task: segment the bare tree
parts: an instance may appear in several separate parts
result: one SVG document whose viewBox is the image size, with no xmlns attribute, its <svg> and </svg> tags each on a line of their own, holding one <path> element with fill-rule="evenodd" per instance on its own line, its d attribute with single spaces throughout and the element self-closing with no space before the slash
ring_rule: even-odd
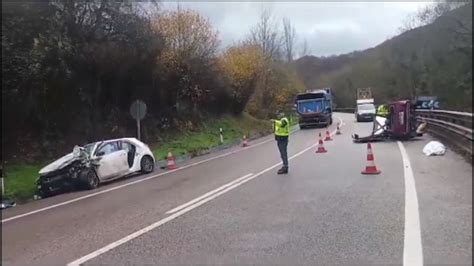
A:
<svg viewBox="0 0 474 266">
<path fill-rule="evenodd" d="M 417 11 L 417 12 L 408 16 L 405 20 L 403 25 L 399 28 L 399 32 L 402 33 L 413 29 L 419 27 L 427 25 L 432 23 L 438 18 L 446 14 L 450 11 L 457 8 L 472 2 L 472 0 L 458 1 L 447 0 L 443 0 L 425 6 Z"/>
<path fill-rule="evenodd" d="M 311 52 L 311 51 L 308 45 L 308 44 L 306 37 L 303 41 L 301 50 L 300 55 L 300 57 L 302 57 L 310 54 Z"/>
<path fill-rule="evenodd" d="M 285 54 L 287 62 L 291 62 L 293 60 L 294 52 L 294 46 L 296 38 L 296 33 L 294 25 L 292 25 L 290 20 L 287 17 L 283 18 L 283 41 L 285 52 Z"/>
<path fill-rule="evenodd" d="M 249 38 L 251 43 L 257 45 L 261 48 L 266 60 L 272 60 L 279 59 L 281 51 L 281 40 L 279 36 L 276 24 L 269 9 L 264 9 L 260 15 L 259 22 L 251 29 Z"/>
</svg>

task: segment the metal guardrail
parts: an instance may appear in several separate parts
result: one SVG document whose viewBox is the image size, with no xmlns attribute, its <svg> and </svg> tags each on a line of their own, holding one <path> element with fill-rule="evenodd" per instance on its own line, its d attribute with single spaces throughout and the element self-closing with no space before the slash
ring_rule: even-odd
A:
<svg viewBox="0 0 474 266">
<path fill-rule="evenodd" d="M 467 153 L 472 157 L 472 148 L 473 136 L 472 123 L 473 115 L 472 113 L 443 110 L 426 110 L 416 109 L 416 116 L 418 121 L 426 121 L 428 124 L 428 131 L 434 135 L 440 137 L 454 145 L 459 149 Z"/>
<path fill-rule="evenodd" d="M 355 108 L 334 108 L 334 112 L 350 113 L 354 113 L 355 112 Z"/>
<path fill-rule="evenodd" d="M 447 143 L 455 147 L 460 151 L 472 158 L 472 153 L 473 131 L 472 126 L 473 114 L 471 113 L 446 110 L 434 110 L 416 109 L 416 117 L 418 121 L 424 121 L 428 123 L 428 132 L 438 137 Z M 353 113 L 355 112 L 355 108 L 334 108 L 334 112 Z"/>
</svg>

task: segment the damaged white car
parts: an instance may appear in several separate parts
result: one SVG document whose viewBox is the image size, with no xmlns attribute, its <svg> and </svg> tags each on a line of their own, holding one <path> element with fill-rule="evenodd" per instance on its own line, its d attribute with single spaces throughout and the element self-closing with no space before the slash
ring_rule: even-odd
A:
<svg viewBox="0 0 474 266">
<path fill-rule="evenodd" d="M 129 175 L 138 172 L 149 173 L 154 171 L 155 159 L 151 151 L 147 145 L 134 138 L 123 138 L 90 143 L 83 147 L 75 146 L 73 152 L 64 156 L 41 169 L 37 181 L 38 194 L 42 197 L 47 197 L 61 192 L 68 191 L 78 188 L 90 189 L 94 189 L 101 183 L 109 181 Z"/>
</svg>

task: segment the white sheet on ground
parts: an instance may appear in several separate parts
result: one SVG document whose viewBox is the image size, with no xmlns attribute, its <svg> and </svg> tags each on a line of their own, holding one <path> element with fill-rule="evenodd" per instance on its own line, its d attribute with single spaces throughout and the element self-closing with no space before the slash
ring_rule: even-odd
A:
<svg viewBox="0 0 474 266">
<path fill-rule="evenodd" d="M 441 143 L 437 141 L 430 141 L 428 144 L 427 143 L 423 149 L 423 153 L 428 156 L 435 155 L 444 155 L 446 151 L 446 147 Z"/>
</svg>

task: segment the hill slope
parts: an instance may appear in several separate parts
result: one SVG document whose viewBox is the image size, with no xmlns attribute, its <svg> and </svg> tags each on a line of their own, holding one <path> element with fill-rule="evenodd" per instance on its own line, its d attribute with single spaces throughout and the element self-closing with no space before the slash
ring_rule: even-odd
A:
<svg viewBox="0 0 474 266">
<path fill-rule="evenodd" d="M 322 58 L 311 56 L 306 56 L 295 61 L 295 67 L 308 88 L 333 87 L 338 106 L 350 107 L 354 105 L 357 87 L 372 87 L 377 102 L 406 98 L 411 98 L 417 95 L 436 95 L 441 99 L 442 108 L 472 111 L 472 3 L 459 8 L 451 11 L 437 19 L 431 24 L 405 32 L 373 48 L 344 55 Z"/>
</svg>

